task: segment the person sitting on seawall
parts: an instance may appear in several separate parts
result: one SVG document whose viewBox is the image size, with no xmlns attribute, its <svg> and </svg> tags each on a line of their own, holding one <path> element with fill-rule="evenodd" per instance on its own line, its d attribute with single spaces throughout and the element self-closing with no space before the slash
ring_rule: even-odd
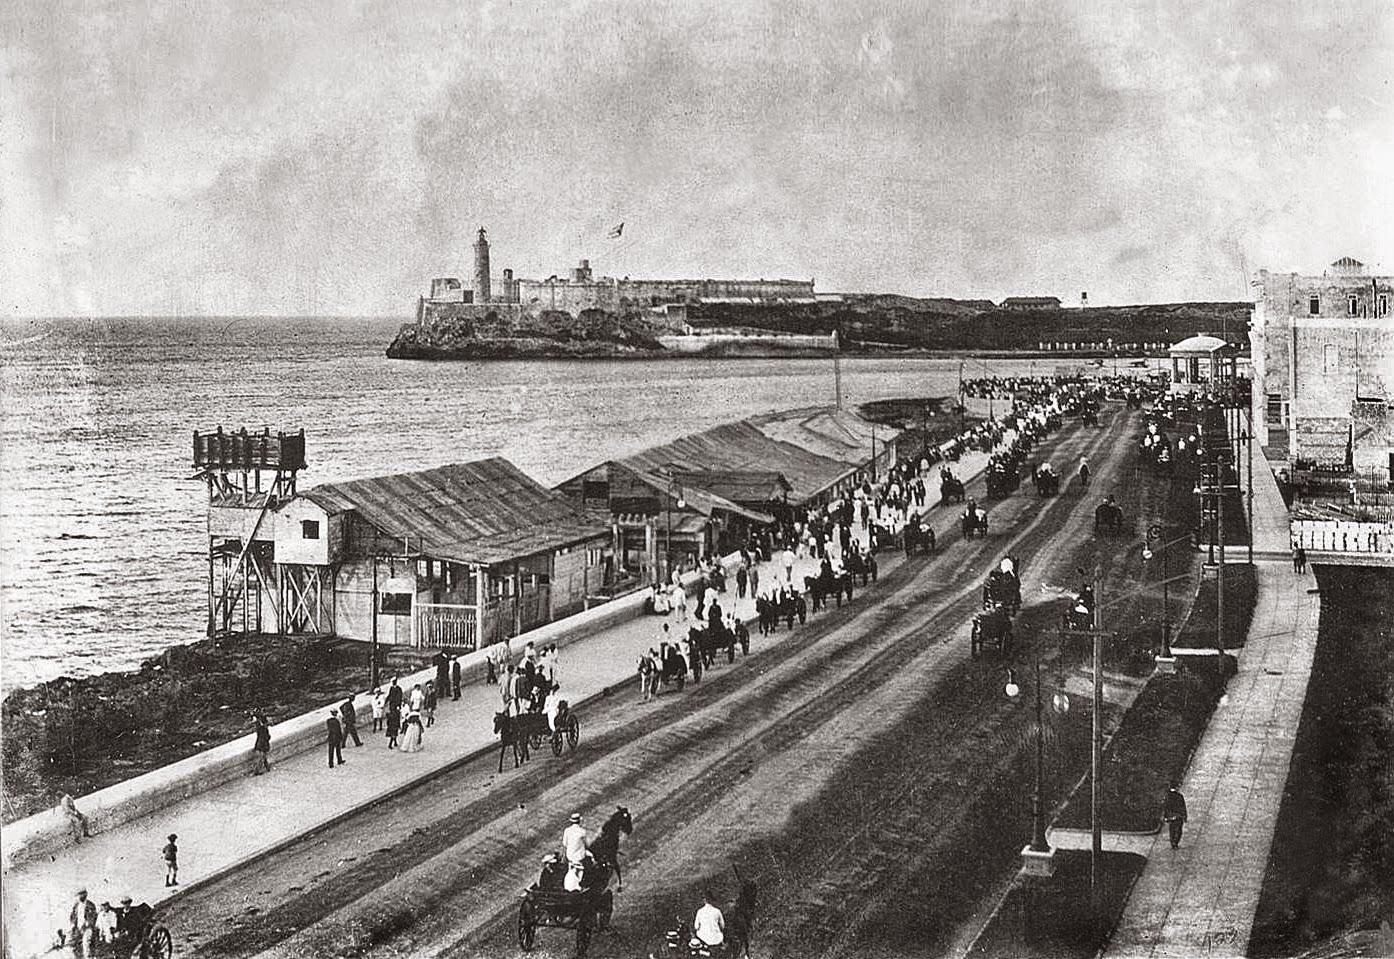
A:
<svg viewBox="0 0 1394 959">
<path fill-rule="evenodd" d="M 715 904 L 711 893 L 707 891 L 704 895 L 704 904 L 696 912 L 693 922 L 693 948 L 704 946 L 710 948 L 717 948 L 724 945 L 725 938 L 724 933 L 725 925 L 723 913 Z"/>
</svg>

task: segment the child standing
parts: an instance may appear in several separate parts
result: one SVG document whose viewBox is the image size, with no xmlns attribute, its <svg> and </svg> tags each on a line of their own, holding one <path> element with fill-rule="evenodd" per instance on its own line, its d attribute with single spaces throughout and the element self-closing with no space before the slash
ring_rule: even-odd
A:
<svg viewBox="0 0 1394 959">
<path fill-rule="evenodd" d="M 178 863 L 177 834 L 169 834 L 167 844 L 163 847 L 162 854 L 166 867 L 165 887 L 177 886 Z"/>
</svg>

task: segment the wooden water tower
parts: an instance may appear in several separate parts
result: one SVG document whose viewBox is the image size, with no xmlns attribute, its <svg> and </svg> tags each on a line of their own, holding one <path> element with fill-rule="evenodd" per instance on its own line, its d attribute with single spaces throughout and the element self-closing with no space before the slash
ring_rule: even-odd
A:
<svg viewBox="0 0 1394 959">
<path fill-rule="evenodd" d="M 223 431 L 221 427 L 210 433 L 194 432 L 193 453 L 196 474 L 206 481 L 209 497 L 208 520 L 208 636 L 263 632 L 263 608 L 270 605 L 272 622 L 279 633 L 282 621 L 278 611 L 278 586 L 274 564 L 272 514 L 280 505 L 295 495 L 298 470 L 305 468 L 305 433 Z"/>
</svg>

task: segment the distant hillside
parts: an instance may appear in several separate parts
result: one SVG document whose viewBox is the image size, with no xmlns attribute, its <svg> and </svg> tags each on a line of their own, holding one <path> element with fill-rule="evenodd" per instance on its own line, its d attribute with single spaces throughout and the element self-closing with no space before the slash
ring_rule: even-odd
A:
<svg viewBox="0 0 1394 959">
<path fill-rule="evenodd" d="M 1251 304 L 1243 302 L 1209 302 L 1059 309 L 1023 312 L 988 309 L 982 301 L 923 299 L 893 295 L 848 295 L 841 301 L 763 306 L 729 303 L 696 304 L 688 308 L 688 323 L 695 328 L 751 327 L 807 334 L 826 334 L 838 329 L 845 348 L 855 350 L 859 343 L 892 344 L 910 348 L 945 350 L 1036 350 L 1040 342 L 1174 342 L 1202 331 L 1224 336 L 1246 349 Z"/>
</svg>

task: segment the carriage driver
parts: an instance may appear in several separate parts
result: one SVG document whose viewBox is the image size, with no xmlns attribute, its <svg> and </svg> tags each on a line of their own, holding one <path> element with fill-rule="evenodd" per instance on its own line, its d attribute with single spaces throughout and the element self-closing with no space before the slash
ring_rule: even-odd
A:
<svg viewBox="0 0 1394 959">
<path fill-rule="evenodd" d="M 708 891 L 704 893 L 704 905 L 697 910 L 693 922 L 693 932 L 694 946 L 699 943 L 709 947 L 719 947 L 724 945 L 724 917 L 721 910 L 715 904 L 712 894 Z"/>
<path fill-rule="evenodd" d="M 588 853 L 588 840 L 586 830 L 581 824 L 582 818 L 580 812 L 573 812 L 570 818 L 570 824 L 563 832 L 562 839 L 566 861 L 570 864 L 582 864 Z"/>
</svg>

